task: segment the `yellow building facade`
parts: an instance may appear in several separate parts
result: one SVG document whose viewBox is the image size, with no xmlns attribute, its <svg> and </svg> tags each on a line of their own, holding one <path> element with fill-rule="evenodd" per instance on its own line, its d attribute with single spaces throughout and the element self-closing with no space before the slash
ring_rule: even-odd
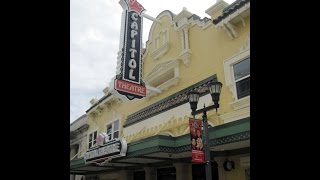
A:
<svg viewBox="0 0 320 180">
<path fill-rule="evenodd" d="M 112 83 L 102 91 L 106 94 L 98 100 L 91 100 L 91 107 L 86 111 L 88 118 L 87 145 L 82 147 L 80 157 L 71 161 L 70 173 L 85 175 L 86 179 L 99 179 L 103 180 L 116 179 L 182 179 L 204 179 L 204 164 L 191 163 L 191 151 L 189 121 L 191 114 L 190 105 L 188 101 L 188 92 L 197 90 L 200 94 L 198 109 L 213 104 L 208 87 L 209 82 L 218 81 L 223 84 L 221 91 L 218 111 L 208 111 L 209 137 L 213 179 L 226 180 L 245 180 L 250 179 L 250 0 L 239 0 L 230 5 L 223 1 L 218 1 L 205 11 L 211 18 L 201 18 L 184 8 L 180 13 L 175 14 L 167 10 L 160 13 L 156 18 L 151 27 L 146 47 L 143 52 L 142 78 L 147 88 L 147 96 L 141 99 L 129 100 L 114 91 Z M 128 148 L 125 156 L 112 159 L 102 166 L 84 163 L 83 156 L 88 149 L 95 147 L 97 135 L 101 133 L 106 133 L 110 139 L 125 139 Z M 234 163 L 231 169 L 224 168 L 226 160 Z M 202 120 L 201 114 L 195 117 Z"/>
</svg>

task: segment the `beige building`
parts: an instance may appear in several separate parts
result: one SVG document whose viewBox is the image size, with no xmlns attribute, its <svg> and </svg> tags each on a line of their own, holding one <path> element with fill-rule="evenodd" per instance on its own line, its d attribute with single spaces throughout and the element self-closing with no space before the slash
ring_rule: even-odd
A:
<svg viewBox="0 0 320 180">
<path fill-rule="evenodd" d="M 121 139 L 125 141 L 126 151 L 125 155 L 112 158 L 106 157 L 102 163 L 88 163 L 81 155 L 71 161 L 70 166 L 70 174 L 85 175 L 86 179 L 113 180 L 119 179 L 128 180 L 160 180 L 164 179 L 191 180 L 205 179 L 205 164 L 191 162 L 191 147 L 189 121 L 191 111 L 188 96 L 189 91 L 196 91 L 200 94 L 198 109 L 202 108 L 204 104 L 208 106 L 214 105 L 208 88 L 210 83 L 218 81 L 223 84 L 220 96 L 219 107 L 217 111 L 211 110 L 207 112 L 209 127 L 209 140 L 212 168 L 212 179 L 218 180 L 250 180 L 250 0 L 238 0 L 230 5 L 223 1 L 218 1 L 205 11 L 211 18 L 201 18 L 184 8 L 181 12 L 175 14 L 167 10 L 160 13 L 152 25 L 146 47 L 142 57 L 143 63 L 143 73 L 142 78 L 147 88 L 147 97 L 129 101 L 124 96 L 117 94 L 113 87 L 113 79 L 110 85 L 103 90 L 105 94 L 100 100 L 93 99 L 90 106 L 86 112 L 88 128 L 85 144 L 80 147 L 78 151 L 89 152 L 99 147 L 96 137 L 103 132 L 111 142 Z M 199 114 L 195 117 L 201 120 L 203 114 Z M 121 60 L 121 52 L 118 52 L 118 60 Z M 85 158 L 96 157 L 92 153 Z M 232 166 L 227 166 L 228 162 Z"/>
<path fill-rule="evenodd" d="M 84 114 L 76 120 L 70 124 L 70 159 L 71 161 L 74 159 L 82 158 L 85 152 L 83 146 L 86 146 L 87 142 L 87 131 L 89 127 L 89 126 L 87 123 L 87 116 L 88 115 Z M 70 174 L 70 180 L 82 180 L 84 179 L 83 175 Z"/>
</svg>

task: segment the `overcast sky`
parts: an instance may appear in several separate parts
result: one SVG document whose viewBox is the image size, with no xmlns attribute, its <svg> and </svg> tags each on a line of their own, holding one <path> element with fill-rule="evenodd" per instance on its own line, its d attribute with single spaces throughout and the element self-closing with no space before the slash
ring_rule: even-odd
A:
<svg viewBox="0 0 320 180">
<path fill-rule="evenodd" d="M 119 47 L 121 19 L 121 14 L 123 10 L 118 0 L 71 0 L 70 5 L 71 6 L 70 13 L 70 72 L 70 124 L 86 112 L 90 105 L 89 101 L 93 98 L 100 99 L 103 95 L 103 89 L 109 85 L 111 78 L 115 76 L 116 68 L 117 54 Z M 196 14 L 202 18 L 205 17 L 211 18 L 204 12 L 217 1 L 215 0 L 137 0 L 146 9 L 145 13 L 153 17 L 155 17 L 165 10 L 169 10 L 177 15 L 185 6 L 189 12 Z M 143 22 L 143 43 L 145 44 L 152 22 L 144 17 Z M 230 4 L 236 0 L 225 0 L 225 1 Z"/>
</svg>

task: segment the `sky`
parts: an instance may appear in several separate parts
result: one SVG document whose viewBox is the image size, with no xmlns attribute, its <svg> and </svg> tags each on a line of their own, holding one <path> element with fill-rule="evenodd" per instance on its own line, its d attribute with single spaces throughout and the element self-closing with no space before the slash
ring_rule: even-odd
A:
<svg viewBox="0 0 320 180">
<path fill-rule="evenodd" d="M 118 0 L 71 0 L 70 3 L 70 124 L 85 113 L 86 110 L 90 108 L 90 99 L 95 98 L 100 99 L 103 95 L 103 89 L 107 87 L 110 81 L 116 74 L 117 53 L 119 49 L 121 16 L 123 10 Z M 189 12 L 196 14 L 202 18 L 206 17 L 211 18 L 204 12 L 210 7 L 215 4 L 216 0 L 137 0 L 146 10 L 144 13 L 155 18 L 164 10 L 169 10 L 175 14 L 177 14 L 182 11 L 185 6 Z M 142 41 L 144 45 L 147 40 L 150 28 L 153 22 L 145 18 L 143 20 L 143 34 Z M 236 0 L 224 0 L 230 4 Z"/>
</svg>

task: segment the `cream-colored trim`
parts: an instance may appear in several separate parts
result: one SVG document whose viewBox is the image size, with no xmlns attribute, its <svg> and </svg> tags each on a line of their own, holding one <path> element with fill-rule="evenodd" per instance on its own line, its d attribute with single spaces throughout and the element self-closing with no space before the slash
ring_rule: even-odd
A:
<svg viewBox="0 0 320 180">
<path fill-rule="evenodd" d="M 154 31 L 155 26 L 159 24 L 160 23 L 157 23 L 153 22 L 150 29 L 147 42 L 146 43 L 146 50 L 144 54 L 143 55 L 142 59 L 143 61 L 149 52 L 151 47 L 151 42 L 152 44 L 153 40 L 154 37 L 152 36 Z M 166 11 L 162 12 L 162 13 L 158 15 L 156 19 L 160 20 L 160 22 L 162 17 L 167 16 L 169 17 L 171 26 L 174 26 L 174 21 L 172 21 L 173 17 L 171 15 L 168 11 Z"/>
<path fill-rule="evenodd" d="M 151 57 L 155 60 L 159 59 L 160 58 L 166 54 L 169 49 L 170 41 L 169 31 L 168 29 L 164 29 L 160 31 L 159 35 L 155 37 L 156 41 L 154 45 L 155 50 L 151 53 Z"/>
<path fill-rule="evenodd" d="M 229 112 L 221 115 L 219 116 L 221 120 L 223 120 L 224 123 L 227 123 L 238 120 L 243 118 L 250 117 L 250 106 L 247 106 L 247 107 L 234 111 Z"/>
<path fill-rule="evenodd" d="M 119 139 L 121 136 L 120 131 L 122 126 L 121 123 L 122 125 L 121 120 L 121 115 L 117 113 L 116 112 L 116 116 L 114 112 L 113 117 L 111 121 L 106 121 L 104 128 L 105 126 L 105 131 L 103 132 L 107 133 L 107 125 L 112 124 L 112 135 L 114 132 L 114 128 L 113 130 L 114 126 L 113 123 L 118 120 L 119 120 L 119 128 L 118 130 L 119 134 Z"/>
<path fill-rule="evenodd" d="M 189 65 L 191 61 L 191 55 L 192 53 L 189 47 L 189 31 L 190 25 L 186 26 L 182 29 L 180 29 L 181 45 L 181 52 L 179 56 L 179 58 L 183 63 L 184 65 L 189 66 Z"/>
<path fill-rule="evenodd" d="M 192 19 L 189 19 L 189 23 L 191 23 L 191 27 L 197 25 L 200 27 L 202 27 L 203 30 L 211 26 L 214 27 L 212 21 L 213 20 L 209 20 L 205 23 L 204 21 L 201 21 L 197 19 L 195 21 L 192 17 Z"/>
<path fill-rule="evenodd" d="M 173 69 L 174 73 L 174 77 L 168 80 L 156 87 L 154 87 L 158 89 L 161 91 L 151 91 L 147 94 L 147 98 L 150 98 L 169 89 L 172 86 L 176 86 L 178 83 L 180 79 L 179 62 L 178 60 L 170 60 L 163 63 L 157 64 L 151 71 L 144 79 L 145 83 L 149 86 L 150 86 L 151 82 L 159 78 L 160 76 L 169 72 Z"/>
<path fill-rule="evenodd" d="M 190 133 L 189 124 L 189 117 L 191 116 L 190 111 L 190 105 L 188 102 L 181 105 L 161 113 L 143 120 L 132 125 L 128 126 L 123 129 L 123 136 L 127 139 L 127 143 L 137 141 L 149 137 L 157 135 L 163 135 L 175 137 Z M 209 106 L 212 101 L 211 95 L 208 94 L 199 99 L 199 104 L 205 104 Z M 210 126 L 211 125 L 223 124 L 217 121 L 217 115 L 215 114 L 208 113 L 208 120 L 214 123 L 209 122 Z M 201 115 L 197 115 L 196 118 L 201 118 Z"/>
<path fill-rule="evenodd" d="M 224 1 L 217 1 L 215 4 L 208 8 L 205 12 L 206 13 L 211 16 L 212 16 L 223 9 L 229 5 L 229 4 Z"/>
<path fill-rule="evenodd" d="M 190 12 L 184 7 L 182 11 L 172 19 L 174 20 L 172 21 L 176 22 L 177 26 L 177 27 L 174 28 L 178 31 L 180 31 L 182 29 L 186 28 L 187 27 L 188 29 L 189 24 L 188 19 L 191 15 L 192 17 L 192 13 Z"/>
<path fill-rule="evenodd" d="M 108 110 L 110 109 L 112 105 L 111 105 L 113 101 L 118 102 L 116 103 L 121 104 L 122 102 L 122 100 L 118 98 L 114 95 L 113 94 L 111 95 L 107 98 L 105 99 L 93 108 L 88 112 L 87 111 L 87 115 L 92 115 L 88 118 L 92 118 L 93 121 L 93 118 L 96 114 L 97 116 L 101 115 L 104 110 Z"/>
<path fill-rule="evenodd" d="M 149 82 L 153 80 L 159 76 L 160 75 L 170 70 L 170 69 L 178 67 L 179 63 L 179 62 L 180 61 L 172 59 L 174 60 L 169 60 L 165 62 L 157 64 L 151 71 L 144 79 L 145 82 Z"/>
<path fill-rule="evenodd" d="M 232 23 L 228 22 L 222 25 L 225 25 L 223 26 L 226 31 L 227 29 L 227 32 L 228 36 L 232 39 L 236 38 L 238 35 L 236 29 L 236 25 L 235 27 Z"/>
<path fill-rule="evenodd" d="M 189 65 L 191 61 L 191 56 L 192 52 L 189 48 L 188 50 L 182 50 L 181 54 L 179 55 L 179 59 L 181 59 L 181 61 L 182 61 L 184 65 L 189 66 Z"/>
<path fill-rule="evenodd" d="M 225 60 L 224 63 L 224 67 L 225 79 L 226 85 L 229 89 L 232 94 L 232 97 L 235 99 L 237 99 L 236 91 L 235 87 L 235 83 L 233 75 L 233 67 L 232 69 L 233 64 L 234 64 L 241 61 L 242 60 L 248 57 L 250 57 L 250 48 L 247 50 L 243 51 L 236 54 L 230 58 Z"/>
<path fill-rule="evenodd" d="M 243 98 L 237 100 L 229 104 L 233 107 L 234 110 L 238 110 L 246 107 L 250 107 L 250 96 L 250 95 Z"/>
</svg>

